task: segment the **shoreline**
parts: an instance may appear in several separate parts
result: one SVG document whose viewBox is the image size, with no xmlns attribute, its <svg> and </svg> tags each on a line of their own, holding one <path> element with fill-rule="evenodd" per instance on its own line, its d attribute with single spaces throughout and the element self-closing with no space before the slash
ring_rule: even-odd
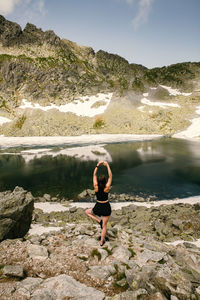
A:
<svg viewBox="0 0 200 300">
<path fill-rule="evenodd" d="M 200 195 L 196 196 L 184 198 L 173 200 L 163 200 L 148 202 L 140 202 L 132 201 L 124 202 L 112 203 L 112 201 L 110 201 L 111 206 L 113 210 L 117 210 L 130 205 L 140 206 L 144 206 L 148 208 L 161 206 L 162 205 L 184 204 L 189 204 L 194 205 L 192 204 L 200 203 Z M 90 208 L 94 206 L 96 202 L 70 202 L 68 207 L 58 202 L 57 203 L 53 202 L 35 202 L 34 204 L 34 208 L 42 209 L 44 213 L 56 212 L 69 211 L 69 209 L 73 207 L 87 209 L 85 208 Z"/>
<path fill-rule="evenodd" d="M 90 135 L 84 134 L 86 135 L 74 136 L 38 136 L 14 137 L 10 137 L 0 136 L 0 141 L 1 149 L 12 147 L 35 146 L 45 146 L 49 145 L 53 146 L 61 144 L 67 144 L 71 145 L 78 144 L 82 144 L 80 145 L 91 143 L 108 143 L 121 142 L 138 141 L 142 141 L 156 139 L 163 138 L 163 135 L 155 134 L 150 135 L 126 134 L 96 134 Z"/>
<path fill-rule="evenodd" d="M 149 141 L 166 137 L 164 135 L 156 134 L 98 134 L 94 134 L 90 135 L 85 133 L 84 135 L 74 136 L 32 136 L 14 137 L 0 136 L 0 150 L 9 148 L 22 147 L 41 147 L 62 145 L 69 146 L 73 146 L 78 144 L 81 145 L 95 144 L 110 143 L 115 143 L 143 141 Z M 200 138 L 194 137 L 182 134 L 185 132 L 181 132 L 175 134 L 170 137 L 173 139 L 182 139 L 193 142 L 200 142 Z"/>
</svg>

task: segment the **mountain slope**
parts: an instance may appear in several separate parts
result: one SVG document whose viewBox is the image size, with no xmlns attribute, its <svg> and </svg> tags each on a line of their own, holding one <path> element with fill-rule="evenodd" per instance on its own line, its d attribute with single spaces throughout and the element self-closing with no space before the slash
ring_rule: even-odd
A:
<svg viewBox="0 0 200 300">
<path fill-rule="evenodd" d="M 159 84 L 192 92 L 199 85 L 200 71 L 200 63 L 183 63 L 161 68 L 148 69 L 142 65 L 130 64 L 123 58 L 115 54 L 111 54 L 101 50 L 96 53 L 91 47 L 80 46 L 73 42 L 66 40 L 62 40 L 51 30 L 45 32 L 28 23 L 23 31 L 18 24 L 11 22 L 0 16 L 0 116 L 12 120 L 12 122 L 4 123 L 0 128 L 0 133 L 8 135 L 75 135 L 83 133 L 108 132 L 114 132 L 145 133 L 147 127 L 149 132 L 160 132 L 159 127 L 149 121 L 142 127 L 141 115 L 135 110 L 135 106 L 141 100 L 143 93 L 149 92 L 152 87 L 157 88 Z M 90 97 L 100 93 L 107 95 L 113 92 L 113 98 L 107 109 L 99 121 L 86 115 L 81 117 L 71 111 L 65 113 L 56 109 L 47 111 L 29 109 L 21 110 L 22 98 L 34 103 L 38 103 L 41 107 L 54 104 L 58 106 L 74 103 L 77 99 L 84 101 L 81 97 Z M 107 99 L 101 98 L 95 105 L 105 107 Z M 116 110 L 121 110 L 122 106 L 124 111 L 118 123 Z M 193 101 L 198 102 L 199 96 L 195 94 Z M 164 98 L 165 101 L 170 98 L 168 91 Z M 137 124 L 133 122 L 136 114 Z M 134 111 L 130 114 L 130 104 L 132 112 L 134 105 Z M 110 119 L 114 120 L 109 124 Z"/>
</svg>

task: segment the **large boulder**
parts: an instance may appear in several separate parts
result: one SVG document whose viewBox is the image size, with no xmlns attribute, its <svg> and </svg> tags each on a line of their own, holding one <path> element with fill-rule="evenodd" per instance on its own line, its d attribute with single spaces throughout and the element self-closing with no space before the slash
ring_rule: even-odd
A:
<svg viewBox="0 0 200 300">
<path fill-rule="evenodd" d="M 23 188 L 17 187 L 11 192 L 9 191 L 0 193 L 0 241 L 7 239 L 21 238 L 27 233 L 30 227 L 32 219 L 32 214 L 34 207 L 34 201 L 33 197 L 30 192 L 25 191 Z"/>
<path fill-rule="evenodd" d="M 40 284 L 39 288 L 34 291 L 31 296 L 31 299 L 35 300 L 44 299 L 44 300 L 49 299 L 55 300 L 68 299 L 80 299 L 97 300 L 101 300 L 105 298 L 105 294 L 104 293 L 93 288 L 80 283 L 68 275 L 63 274 L 58 276 L 57 276 L 44 280 L 42 284 Z"/>
</svg>

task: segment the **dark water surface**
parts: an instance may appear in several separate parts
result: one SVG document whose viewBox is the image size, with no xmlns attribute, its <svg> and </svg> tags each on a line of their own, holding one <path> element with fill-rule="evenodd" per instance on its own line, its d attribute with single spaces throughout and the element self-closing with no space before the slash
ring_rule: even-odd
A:
<svg viewBox="0 0 200 300">
<path fill-rule="evenodd" d="M 44 148 L 20 149 L 8 149 L 0 152 L 0 191 L 11 190 L 17 185 L 31 192 L 36 196 L 40 196 L 45 193 L 49 193 L 53 196 L 58 195 L 70 198 L 74 198 L 86 188 L 92 188 L 92 178 L 93 170 L 98 160 L 104 159 L 109 161 L 113 172 L 113 181 L 112 192 L 117 193 L 127 193 L 147 197 L 152 194 L 158 199 L 169 199 L 177 197 L 186 197 L 196 195 L 200 195 L 200 143 L 174 139 L 161 139 L 152 141 L 119 143 L 92 146 L 70 147 L 60 146 L 52 147 L 49 150 Z M 100 167 L 99 174 L 106 172 L 105 167 Z M 36 149 L 39 153 L 35 153 Z"/>
</svg>

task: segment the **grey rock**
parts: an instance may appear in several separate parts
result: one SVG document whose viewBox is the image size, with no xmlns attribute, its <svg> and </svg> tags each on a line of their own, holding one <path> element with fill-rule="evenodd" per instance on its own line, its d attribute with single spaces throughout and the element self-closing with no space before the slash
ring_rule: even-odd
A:
<svg viewBox="0 0 200 300">
<path fill-rule="evenodd" d="M 114 264 L 111 264 L 110 266 L 110 263 L 107 267 L 108 271 L 109 271 L 110 275 L 113 275 L 117 273 L 117 271 L 115 267 L 114 268 Z"/>
<path fill-rule="evenodd" d="M 81 199 L 86 197 L 88 195 L 87 190 L 85 190 L 79 194 L 78 197 L 79 198 Z"/>
<path fill-rule="evenodd" d="M 117 234 L 117 229 L 115 228 L 111 228 L 113 229 L 108 229 L 107 231 L 107 235 L 112 238 L 115 238 Z"/>
<path fill-rule="evenodd" d="M 16 277 L 23 278 L 24 276 L 24 271 L 22 266 L 16 265 L 6 265 L 5 267 L 4 265 L 3 271 L 3 275 L 11 277 Z"/>
<path fill-rule="evenodd" d="M 52 197 L 51 200 L 53 202 L 57 202 L 58 200 L 58 198 L 56 197 Z M 62 201 L 61 200 L 61 202 L 62 202 Z"/>
<path fill-rule="evenodd" d="M 197 298 L 197 300 L 200 300 L 200 286 L 198 286 L 195 290 L 195 294 Z"/>
<path fill-rule="evenodd" d="M 127 282 L 125 278 L 122 279 L 116 282 L 118 286 L 123 287 L 127 284 Z"/>
<path fill-rule="evenodd" d="M 48 194 L 44 194 L 43 197 L 46 201 L 50 201 L 51 200 L 51 196 Z"/>
<path fill-rule="evenodd" d="M 139 270 L 135 268 L 125 270 L 125 274 L 127 282 L 132 290 L 136 291 L 140 288 L 148 289 L 148 292 L 152 293 L 153 292 L 156 290 L 153 284 L 152 283 L 151 279 L 155 266 L 156 265 L 153 265 L 143 270 Z M 150 286 L 149 284 L 150 282 Z"/>
<path fill-rule="evenodd" d="M 55 46 L 61 44 L 62 44 L 59 37 L 55 35 L 56 34 L 52 31 L 48 31 L 44 32 L 40 29 L 38 29 L 35 25 L 28 23 L 26 25 L 23 31 L 19 25 L 13 22 L 8 21 L 2 16 L 0 16 L 0 33 L 1 31 L 0 38 L 1 42 L 2 40 L 3 46 L 17 46 L 25 44 L 35 44 L 39 45 L 40 43 L 44 43 L 46 42 L 50 44 Z"/>
<path fill-rule="evenodd" d="M 94 231 L 90 230 L 85 230 L 84 234 L 90 236 L 94 236 Z"/>
<path fill-rule="evenodd" d="M 89 269 L 86 274 L 93 278 L 95 278 L 99 279 L 104 280 L 108 279 L 110 275 L 110 271 L 108 267 L 106 266 L 90 266 Z"/>
<path fill-rule="evenodd" d="M 73 213 L 77 211 L 77 207 L 70 207 L 69 209 L 70 213 Z"/>
<path fill-rule="evenodd" d="M 95 238 L 91 238 L 80 235 L 79 237 L 78 235 L 79 239 L 73 241 L 72 243 L 73 245 L 77 244 L 79 245 L 81 244 L 87 247 L 94 247 L 99 246 L 99 240 L 98 242 Z"/>
<path fill-rule="evenodd" d="M 164 294 L 170 294 L 176 296 L 179 300 L 186 299 L 190 299 L 191 292 L 192 286 L 191 282 L 186 278 L 185 279 L 184 275 L 179 268 L 174 265 L 172 270 L 169 266 L 164 266 L 159 269 L 154 275 L 152 279 L 152 282 L 158 290 L 159 290 Z"/>
<path fill-rule="evenodd" d="M 112 264 L 113 267 L 115 268 L 116 272 L 120 274 L 125 273 L 126 269 L 127 269 L 126 264 L 127 263 L 117 261 L 113 261 Z"/>
<path fill-rule="evenodd" d="M 198 245 L 197 247 L 195 244 L 188 242 L 183 242 L 183 244 L 186 248 L 197 249 L 198 249 Z"/>
<path fill-rule="evenodd" d="M 172 295 L 170 296 L 170 300 L 179 300 L 176 296 Z"/>
<path fill-rule="evenodd" d="M 89 256 L 86 254 L 82 253 L 78 253 L 77 256 L 79 258 L 83 260 L 88 260 Z"/>
<path fill-rule="evenodd" d="M 133 297 L 133 292 L 131 291 L 128 291 L 124 292 L 120 294 L 118 294 L 113 297 L 106 297 L 106 299 L 104 300 L 135 300 Z"/>
<path fill-rule="evenodd" d="M 151 294 L 150 299 L 153 300 L 165 300 L 169 299 L 167 298 L 159 292 L 155 292 L 157 293 Z"/>
<path fill-rule="evenodd" d="M 138 254 L 136 258 L 135 259 L 135 263 L 140 267 L 142 267 L 149 261 L 157 262 L 163 259 L 163 257 L 167 254 L 164 252 L 157 252 L 146 249 L 142 252 L 143 253 Z"/>
<path fill-rule="evenodd" d="M 50 300 L 63 299 L 61 298 L 57 298 L 56 292 L 52 289 L 46 288 L 41 288 L 43 289 L 38 289 L 32 293 L 34 294 L 31 295 L 31 299 L 36 300 Z"/>
<path fill-rule="evenodd" d="M 129 222 L 129 218 L 125 216 L 124 217 L 120 219 L 119 224 L 121 224 L 123 226 L 128 224 Z"/>
<path fill-rule="evenodd" d="M 172 225 L 177 228 L 180 229 L 182 229 L 182 222 L 183 224 L 182 220 L 178 219 L 174 219 L 176 220 L 173 220 Z"/>
<path fill-rule="evenodd" d="M 105 294 L 99 291 L 78 282 L 74 279 L 69 276 L 65 275 L 60 275 L 55 277 L 54 277 L 44 280 L 42 284 L 32 293 L 31 299 L 36 300 L 40 300 L 38 299 L 45 300 L 61 300 L 65 298 L 66 297 L 70 297 L 77 300 L 79 299 L 98 300 L 102 300 L 105 296 Z"/>
<path fill-rule="evenodd" d="M 120 294 L 118 294 L 111 298 L 109 297 L 105 299 L 107 300 L 136 300 L 141 298 L 142 299 L 143 299 L 142 296 L 147 296 L 147 291 L 143 289 L 139 289 L 136 291 L 127 291 Z M 146 299 L 151 299 L 149 298 L 143 298 Z"/>
<path fill-rule="evenodd" d="M 48 258 L 48 252 L 46 248 L 46 247 L 38 245 L 32 244 L 31 244 L 27 246 L 27 251 L 30 257 L 34 259 L 37 259 L 44 260 Z"/>
<path fill-rule="evenodd" d="M 29 291 L 22 287 L 18 289 L 17 290 L 15 296 L 16 297 L 17 295 L 17 299 L 30 299 L 31 297 L 31 295 Z"/>
<path fill-rule="evenodd" d="M 140 289 L 142 288 L 139 289 L 133 293 L 133 297 L 135 297 L 135 299 L 142 298 L 140 297 L 148 294 L 146 290 L 144 289 Z"/>
<path fill-rule="evenodd" d="M 155 230 L 159 233 L 157 234 L 162 235 L 166 229 L 165 226 L 165 224 L 159 220 L 156 220 L 155 225 L 154 223 Z"/>
<path fill-rule="evenodd" d="M 168 253 L 170 250 L 170 246 L 168 246 L 168 245 L 161 242 L 159 242 L 155 240 L 151 239 L 153 240 L 149 240 L 146 242 L 145 240 L 144 244 L 144 248 L 147 249 L 157 252 L 164 252 Z"/>
<path fill-rule="evenodd" d="M 33 208 L 34 201 L 33 196 L 22 188 L 17 187 L 12 191 L 14 192 L 0 193 L 1 202 L 0 200 L 0 241 L 7 239 L 12 239 L 24 237 L 24 236 L 28 231 L 30 227 L 32 219 L 32 215 L 34 207 Z"/>
<path fill-rule="evenodd" d="M 101 260 L 105 260 L 108 256 L 108 252 L 106 250 L 102 249 L 98 249 L 98 251 L 101 255 Z"/>
<path fill-rule="evenodd" d="M 121 226 L 123 225 L 117 224 L 115 225 L 114 225 L 113 229 L 117 231 L 117 232 L 121 231 L 123 227 Z"/>
<path fill-rule="evenodd" d="M 132 260 L 130 260 L 126 262 L 127 265 L 129 269 L 131 269 L 135 271 L 135 272 L 139 271 L 140 268 L 136 262 Z"/>
<path fill-rule="evenodd" d="M 131 257 L 131 255 L 130 251 L 122 246 L 119 246 L 115 248 L 112 255 L 114 258 L 120 261 L 125 262 Z"/>
<path fill-rule="evenodd" d="M 90 196 L 94 196 L 95 195 L 95 191 L 91 189 L 87 189 L 87 194 Z"/>
<path fill-rule="evenodd" d="M 43 281 L 43 279 L 39 278 L 28 277 L 18 283 L 17 288 L 17 290 L 22 289 L 26 290 L 31 293 L 33 292 L 35 288 L 39 286 Z"/>
</svg>

